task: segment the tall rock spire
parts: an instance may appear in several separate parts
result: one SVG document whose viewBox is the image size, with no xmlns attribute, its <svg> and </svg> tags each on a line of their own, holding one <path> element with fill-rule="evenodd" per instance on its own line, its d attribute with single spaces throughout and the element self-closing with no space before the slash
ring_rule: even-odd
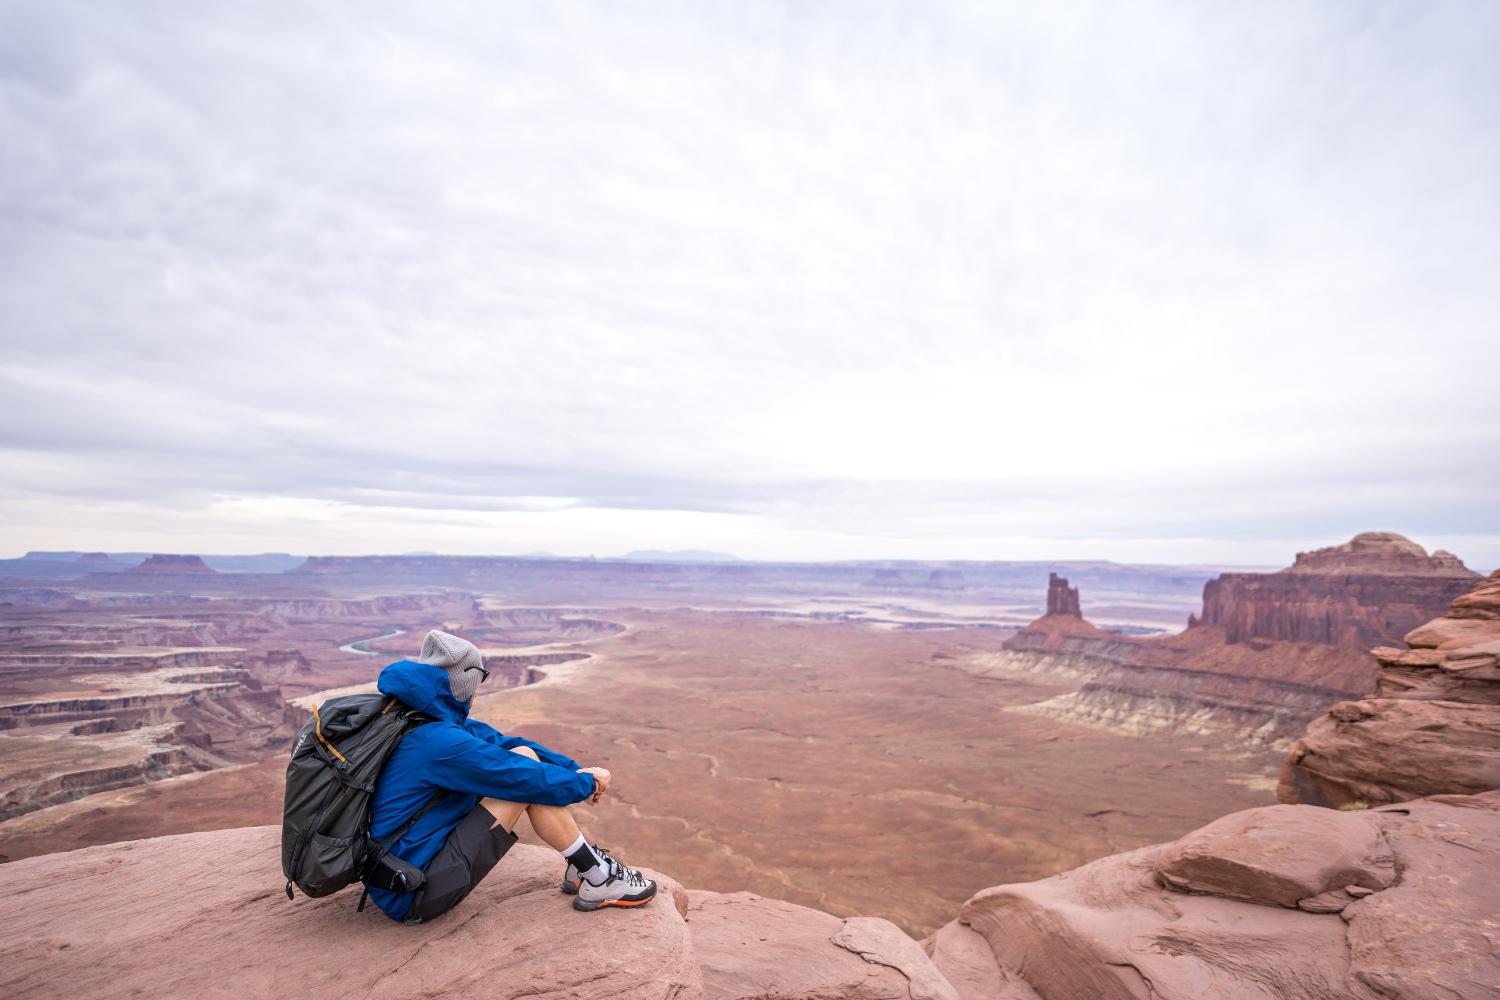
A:
<svg viewBox="0 0 1500 1000">
<path fill-rule="evenodd" d="M 1047 596 L 1047 615 L 1065 615 L 1082 619 L 1079 591 L 1077 587 L 1069 587 L 1067 579 L 1050 572 Z"/>
</svg>

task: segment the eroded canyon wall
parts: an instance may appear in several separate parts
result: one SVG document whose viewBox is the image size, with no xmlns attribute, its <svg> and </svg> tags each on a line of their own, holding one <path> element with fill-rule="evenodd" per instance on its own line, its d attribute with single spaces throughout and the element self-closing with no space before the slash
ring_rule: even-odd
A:
<svg viewBox="0 0 1500 1000">
<path fill-rule="evenodd" d="M 1471 588 L 1480 577 L 1451 554 L 1440 550 L 1429 556 L 1420 546 L 1394 533 L 1371 532 L 1358 535 L 1345 544 L 1298 554 L 1292 567 L 1273 574 L 1227 573 L 1204 586 L 1202 624 L 1223 626 L 1228 643 L 1259 639 L 1317 643 L 1363 649 L 1394 641 L 1446 608 L 1451 601 Z"/>
<path fill-rule="evenodd" d="M 1500 787 L 1500 570 L 1454 600 L 1448 613 L 1407 633 L 1406 648 L 1380 647 L 1373 651 L 1381 669 L 1374 696 L 1338 703 L 1312 723 L 1289 752 L 1279 790 L 1281 801 L 1341 806 L 1393 803 L 1428 795 L 1450 792 L 1474 793 Z"/>
<path fill-rule="evenodd" d="M 1322 644 L 1271 642 L 1228 644 L 1221 628 L 1203 625 L 1173 636 L 1139 638 L 1111 634 L 1080 619 L 1053 618 L 1021 632 L 1010 644 L 1010 666 L 1082 680 L 1079 689 L 1023 709 L 1134 734 L 1177 731 L 1200 733 L 1232 732 L 1256 745 L 1295 738 L 1310 719 L 1332 702 L 1371 689 L 1375 664 L 1362 652 Z"/>
</svg>

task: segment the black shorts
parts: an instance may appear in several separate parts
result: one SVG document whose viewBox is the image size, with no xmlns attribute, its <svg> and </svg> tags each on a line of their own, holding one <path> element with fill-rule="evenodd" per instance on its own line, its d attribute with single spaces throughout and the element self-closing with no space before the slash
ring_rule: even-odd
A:
<svg viewBox="0 0 1500 1000">
<path fill-rule="evenodd" d="M 439 851 L 426 868 L 426 883 L 416 891 L 405 922 L 412 923 L 433 919 L 460 903 L 489 873 L 517 840 L 516 834 L 496 825 L 493 815 L 481 806 L 477 806 L 451 831 Z"/>
</svg>

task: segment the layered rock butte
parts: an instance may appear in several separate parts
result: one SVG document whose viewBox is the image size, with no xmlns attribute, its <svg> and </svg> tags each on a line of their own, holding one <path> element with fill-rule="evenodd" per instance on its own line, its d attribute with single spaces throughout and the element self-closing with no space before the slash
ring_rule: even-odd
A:
<svg viewBox="0 0 1500 1000">
<path fill-rule="evenodd" d="M 1093 626 L 1083 618 L 1077 590 L 1054 574 L 1049 584 L 1047 613 L 1010 639 L 1001 668 L 1069 674 L 1086 679 L 1080 690 L 1042 703 L 1033 709 L 1068 719 L 1133 732 L 1167 729 L 1236 731 L 1254 742 L 1283 746 L 1331 702 L 1373 694 L 1377 669 L 1367 650 L 1371 645 L 1390 642 L 1442 611 L 1480 578 L 1443 550 L 1429 556 L 1421 547 L 1397 534 L 1373 532 L 1359 535 L 1346 544 L 1297 555 L 1294 565 L 1276 573 L 1226 573 L 1204 584 L 1202 615 L 1191 618 L 1180 635 L 1140 637 L 1121 635 Z"/>
<path fill-rule="evenodd" d="M 1366 650 L 1375 645 L 1395 641 L 1411 629 L 1433 617 L 1480 578 L 1453 555 L 1440 549 L 1429 556 L 1420 546 L 1394 533 L 1371 532 L 1357 535 L 1348 543 L 1297 555 L 1292 566 L 1273 574 L 1227 573 L 1205 584 L 1202 624 L 1222 627 L 1228 644 L 1258 639 L 1316 643 Z"/>
<path fill-rule="evenodd" d="M 216 571 L 206 565 L 198 555 L 190 555 L 154 554 L 128 572 L 140 574 L 193 575 L 214 575 Z M 79 559 L 80 564 L 89 565 L 84 558 Z"/>
</svg>

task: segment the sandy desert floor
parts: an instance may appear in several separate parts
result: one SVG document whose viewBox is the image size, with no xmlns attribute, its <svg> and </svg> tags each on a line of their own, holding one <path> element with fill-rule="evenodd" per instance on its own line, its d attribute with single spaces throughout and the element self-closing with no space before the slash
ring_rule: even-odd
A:
<svg viewBox="0 0 1500 1000">
<path fill-rule="evenodd" d="M 615 784 L 600 805 L 578 807 L 586 831 L 630 860 L 669 871 L 689 886 L 725 891 L 746 889 L 843 914 L 881 914 L 919 935 L 935 928 L 979 887 L 1052 875 L 1102 855 L 1176 837 L 1225 812 L 1274 802 L 1271 779 L 1281 755 L 1238 751 L 1217 740 L 1121 736 L 1006 710 L 1071 689 L 1025 677 L 996 680 L 945 667 L 943 659 L 998 645 L 997 635 L 976 629 L 890 631 L 852 623 L 789 621 L 704 613 L 614 614 L 632 629 L 573 668 L 566 682 L 513 689 L 479 701 L 475 713 L 505 731 L 520 733 L 614 772 Z"/>
</svg>

